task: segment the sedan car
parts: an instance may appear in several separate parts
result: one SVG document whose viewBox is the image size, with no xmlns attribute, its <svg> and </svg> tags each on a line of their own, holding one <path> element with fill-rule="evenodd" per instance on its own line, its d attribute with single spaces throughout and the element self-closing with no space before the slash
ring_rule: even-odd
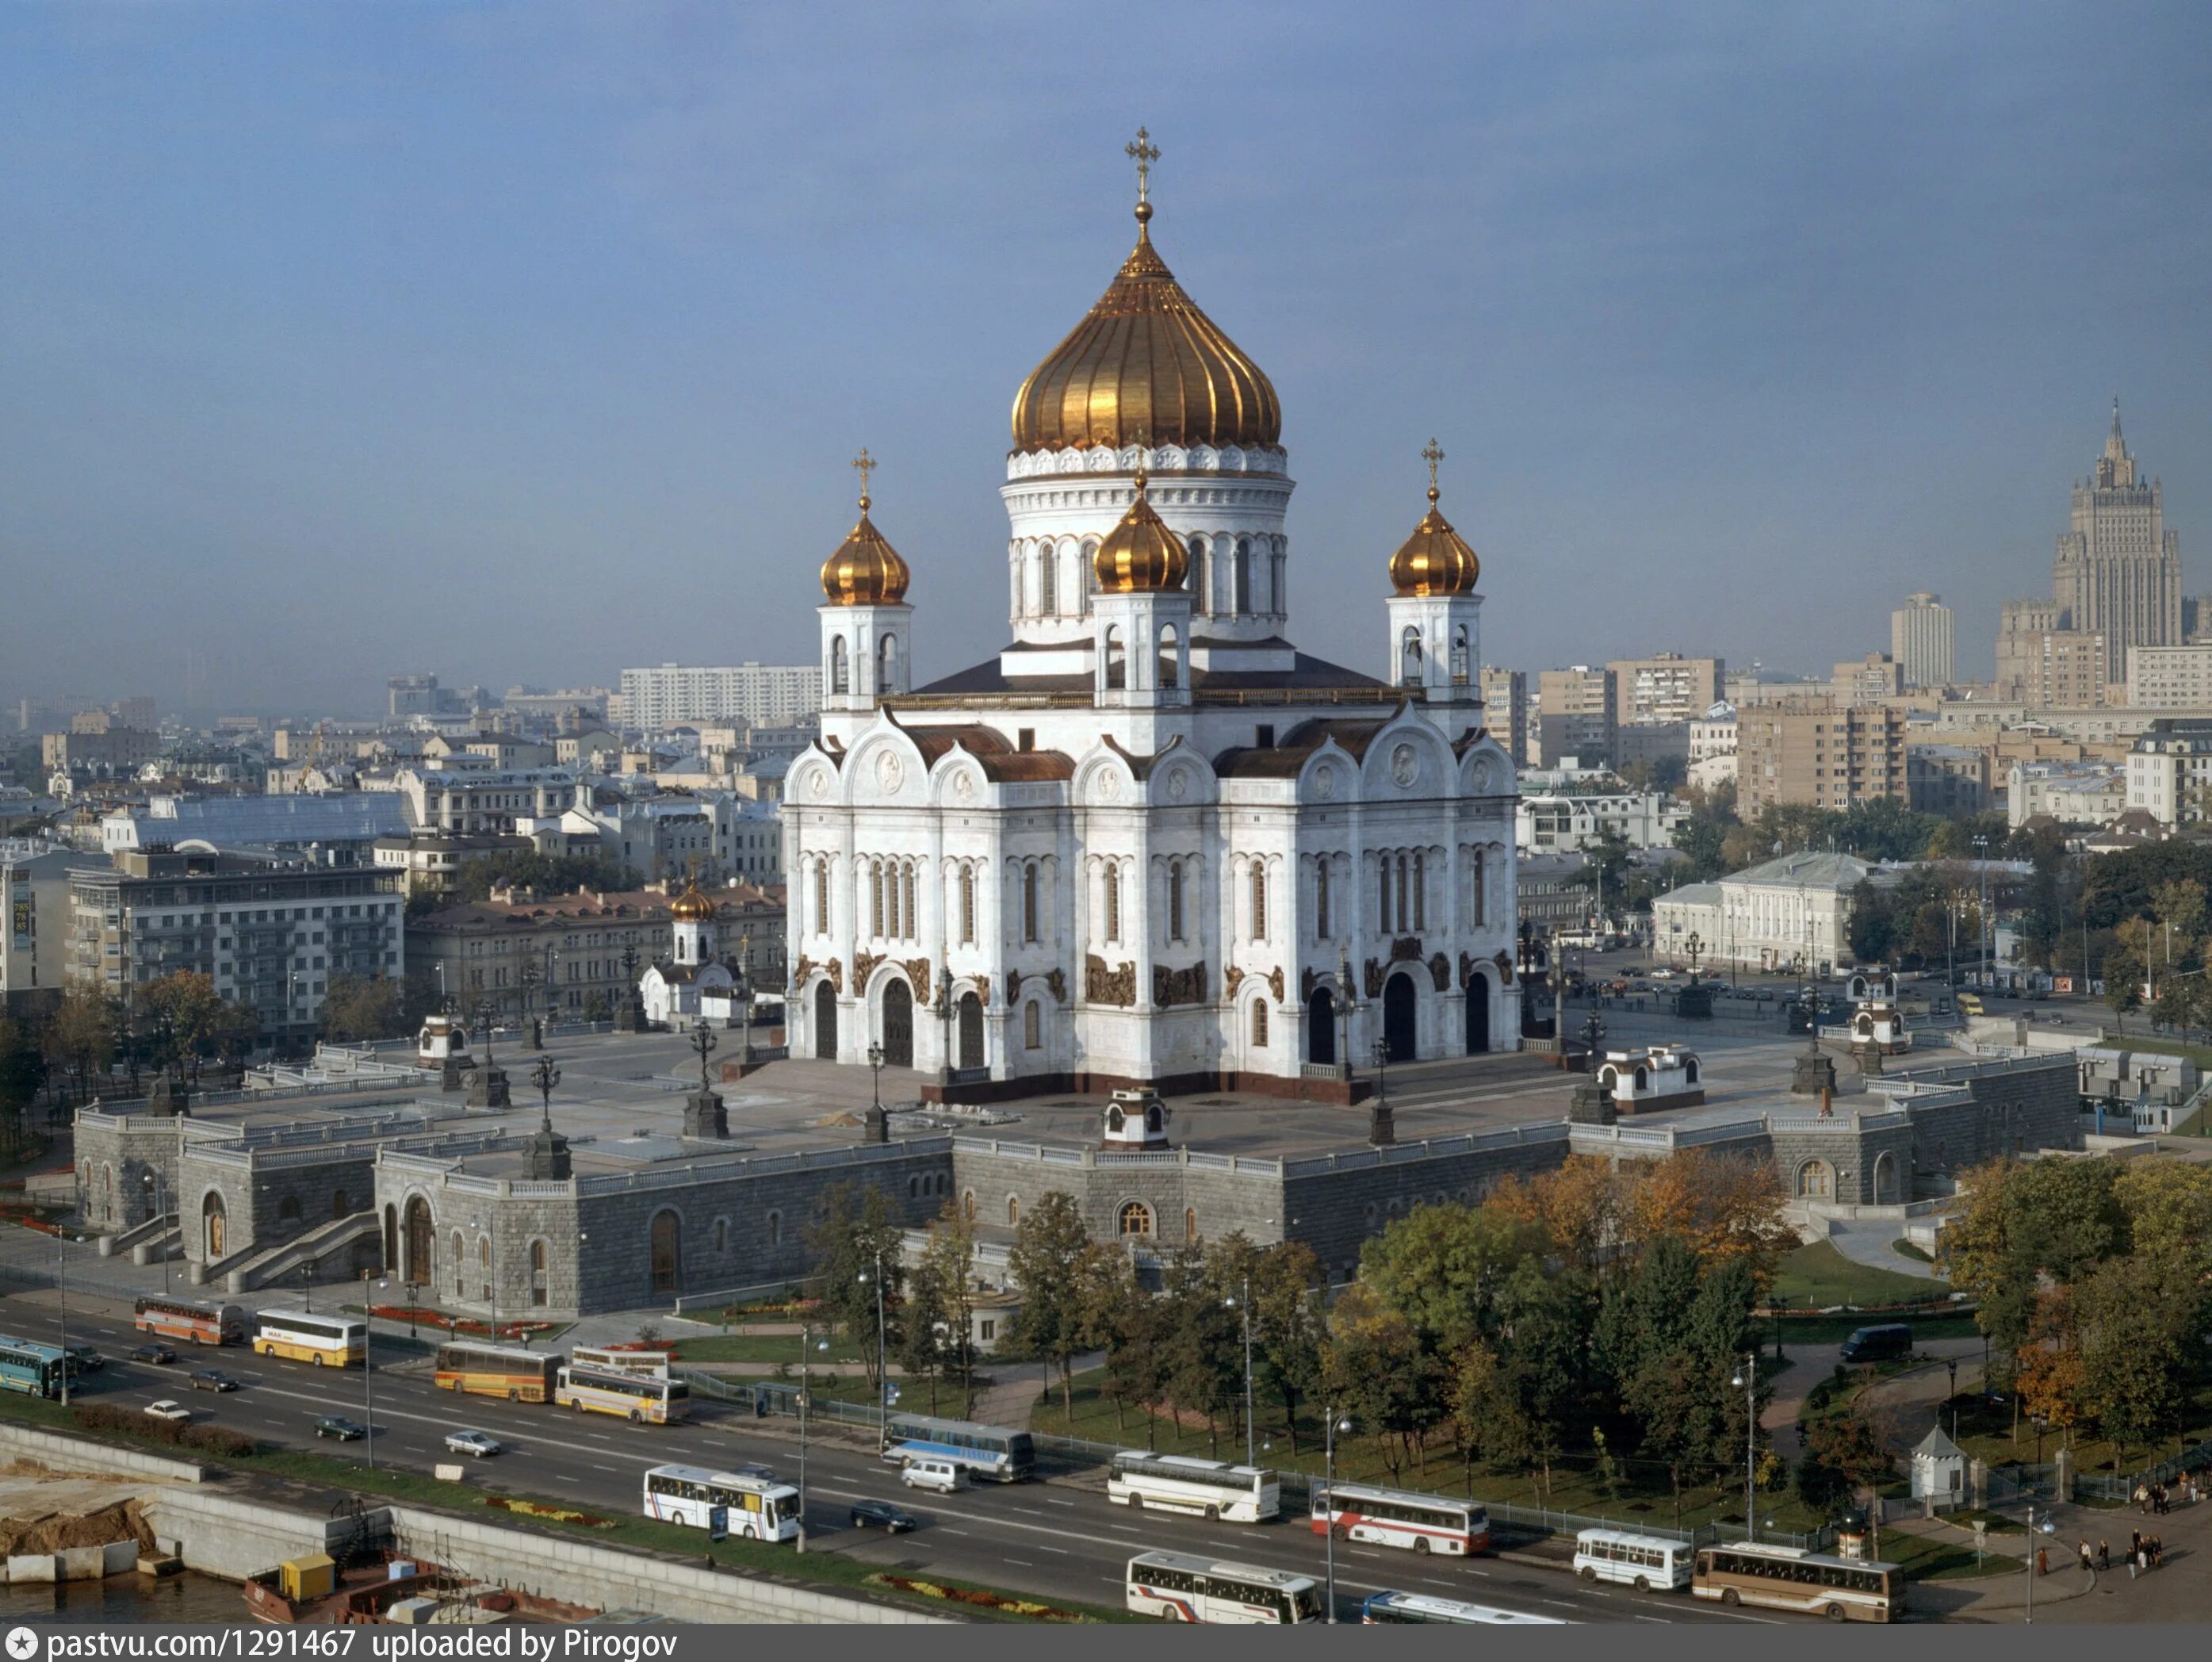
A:
<svg viewBox="0 0 2212 1662">
<path fill-rule="evenodd" d="M 193 1390 L 221 1392 L 234 1391 L 240 1388 L 240 1381 L 218 1369 L 207 1368 L 195 1371 L 190 1375 L 190 1383 Z"/>
<path fill-rule="evenodd" d="M 135 1362 L 155 1365 L 168 1365 L 177 1361 L 177 1353 L 167 1346 L 157 1343 L 149 1343 L 137 1347 L 130 1353 L 130 1360 Z"/>
<path fill-rule="evenodd" d="M 190 1422 L 192 1411 L 173 1399 L 162 1399 L 149 1404 L 143 1411 L 149 1416 L 168 1422 Z"/>
<path fill-rule="evenodd" d="M 321 1417 L 316 1422 L 314 1431 L 319 1438 L 333 1438 L 342 1441 L 360 1440 L 367 1435 L 366 1428 L 345 1416 L 333 1415 Z"/>
<path fill-rule="evenodd" d="M 66 1353 L 76 1371 L 81 1373 L 98 1371 L 105 1367 L 106 1360 L 98 1350 L 89 1346 L 79 1345 L 67 1348 Z"/>
<path fill-rule="evenodd" d="M 920 1519 L 893 1502 L 873 1500 L 862 1500 L 851 1507 L 850 1522 L 854 1529 L 880 1527 L 894 1534 L 919 1528 Z"/>
<path fill-rule="evenodd" d="M 476 1430 L 459 1430 L 450 1434 L 443 1440 L 446 1449 L 450 1452 L 467 1454 L 479 1458 L 503 1452 L 503 1445 L 489 1434 Z"/>
</svg>

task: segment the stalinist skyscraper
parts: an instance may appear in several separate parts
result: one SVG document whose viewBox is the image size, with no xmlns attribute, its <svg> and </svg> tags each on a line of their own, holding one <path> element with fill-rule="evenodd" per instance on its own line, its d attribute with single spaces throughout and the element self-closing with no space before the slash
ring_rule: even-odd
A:
<svg viewBox="0 0 2212 1662">
<path fill-rule="evenodd" d="M 2071 497 L 2071 530 L 2058 538 L 2052 593 L 2062 629 L 2103 634 L 2106 682 L 2126 679 L 2129 650 L 2132 646 L 2179 644 L 2184 640 L 2178 535 L 2162 526 L 2162 486 L 2155 480 L 2139 484 L 2136 465 L 2125 447 L 2116 397 L 2110 432 L 2092 479 L 2075 483 Z"/>
</svg>

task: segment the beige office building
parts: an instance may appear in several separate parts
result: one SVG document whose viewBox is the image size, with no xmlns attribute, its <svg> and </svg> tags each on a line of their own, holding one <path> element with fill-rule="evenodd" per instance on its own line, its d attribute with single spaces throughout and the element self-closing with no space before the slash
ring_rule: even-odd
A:
<svg viewBox="0 0 2212 1662">
<path fill-rule="evenodd" d="M 1530 764 L 1530 713 L 1527 673 L 1522 671 L 1486 667 L 1481 670 L 1485 729 L 1505 748 L 1517 768 Z"/>
<path fill-rule="evenodd" d="M 2212 644 L 2136 648 L 2130 654 L 2127 700 L 2131 707 L 2165 709 L 2212 709 Z"/>
<path fill-rule="evenodd" d="M 1612 760 L 1614 699 L 1614 679 L 1611 668 L 1576 666 L 1540 672 L 1536 723 L 1536 761 L 1543 766 L 1557 767 L 1567 757 L 1577 758 L 1585 764 L 1608 763 Z"/>
<path fill-rule="evenodd" d="M 1693 658 L 1670 652 L 1644 659 L 1613 661 L 1605 667 L 1613 683 L 1613 721 L 1618 727 L 1633 723 L 1687 721 L 1696 718 L 1724 696 L 1726 676 L 1724 661 L 1717 657 Z"/>
<path fill-rule="evenodd" d="M 1935 593 L 1921 592 L 1909 595 L 1904 607 L 1891 613 L 1891 656 L 1899 664 L 1906 689 L 1936 688 L 1948 685 L 1954 679 L 1954 614 Z"/>
<path fill-rule="evenodd" d="M 1860 660 L 1836 663 L 1832 673 L 1830 696 L 1844 707 L 1897 697 L 1904 692 L 1905 683 L 1902 666 L 1896 659 L 1887 654 L 1869 654 Z"/>
<path fill-rule="evenodd" d="M 1838 706 L 1831 699 L 1808 699 L 1738 711 L 1738 807 L 1747 819 L 1765 806 L 1799 804 L 1839 809 L 1887 796 L 1905 798 L 1908 789 L 1905 712 L 1886 705 Z"/>
</svg>

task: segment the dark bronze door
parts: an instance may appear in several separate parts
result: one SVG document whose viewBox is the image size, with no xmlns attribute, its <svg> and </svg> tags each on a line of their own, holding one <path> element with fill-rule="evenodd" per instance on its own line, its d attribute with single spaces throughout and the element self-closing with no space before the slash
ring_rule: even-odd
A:
<svg viewBox="0 0 2212 1662">
<path fill-rule="evenodd" d="M 680 1290 L 680 1254 L 678 1216 L 673 1211 L 664 1210 L 655 1215 L 651 1226 L 650 1244 L 652 1288 L 655 1294 L 673 1294 Z"/>
<path fill-rule="evenodd" d="M 1315 989 L 1309 1001 L 1308 1018 L 1308 1061 L 1316 1065 L 1334 1065 L 1337 1060 L 1337 1041 L 1335 1002 L 1331 989 L 1320 987 Z"/>
<path fill-rule="evenodd" d="M 1485 1054 L 1490 1050 L 1490 996 L 1488 977 L 1479 973 L 1470 976 L 1465 989 L 1465 1020 L 1466 1053 L 1469 1055 Z"/>
<path fill-rule="evenodd" d="M 958 1067 L 962 1069 L 981 1069 L 986 1066 L 983 1008 L 980 999 L 974 992 L 963 995 L 958 1010 L 959 1055 Z"/>
<path fill-rule="evenodd" d="M 883 1051 L 884 1066 L 911 1068 L 914 1056 L 913 1004 L 911 989 L 903 979 L 893 979 L 885 985 L 882 997 Z"/>
<path fill-rule="evenodd" d="M 1389 1061 L 1395 1063 L 1413 1061 L 1416 1050 L 1416 995 L 1411 976 L 1402 973 L 1393 976 L 1384 988 L 1383 1033 Z"/>
<path fill-rule="evenodd" d="M 815 1055 L 817 1059 L 835 1061 L 837 1055 L 837 1001 L 834 989 L 827 979 L 817 983 L 814 997 L 814 1027 Z"/>
</svg>

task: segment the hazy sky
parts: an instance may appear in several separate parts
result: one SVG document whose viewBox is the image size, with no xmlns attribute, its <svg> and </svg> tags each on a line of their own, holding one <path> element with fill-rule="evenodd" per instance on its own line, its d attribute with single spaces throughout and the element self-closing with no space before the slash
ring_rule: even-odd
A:
<svg viewBox="0 0 2212 1662">
<path fill-rule="evenodd" d="M 918 671 L 949 673 L 1005 640 L 1003 462 L 1013 390 L 1103 289 L 1133 237 L 1126 142 L 1141 121 L 1160 143 L 1155 237 L 1181 280 L 1279 387 L 1292 473 L 1292 632 L 1307 649 L 1380 672 L 1385 561 L 1420 514 L 1423 441 L 1443 443 L 1447 511 L 1484 557 L 1485 659 L 1524 668 L 1670 648 L 1801 668 L 1887 645 L 1887 613 L 1908 590 L 1932 587 L 1959 606 L 1962 672 L 1987 673 L 1997 600 L 2046 588 L 2069 482 L 2092 465 L 2117 390 L 2136 454 L 2166 481 L 2189 590 L 2212 589 L 2211 35 L 2202 5 L 1038 5 L 390 3 L 0 8 L 0 693 L 184 694 L 190 662 L 207 708 L 372 709 L 390 673 L 434 668 L 455 683 L 608 684 L 625 663 L 811 660 L 818 564 L 850 524 L 854 451 L 878 455 L 876 521 L 914 566 Z"/>
</svg>

